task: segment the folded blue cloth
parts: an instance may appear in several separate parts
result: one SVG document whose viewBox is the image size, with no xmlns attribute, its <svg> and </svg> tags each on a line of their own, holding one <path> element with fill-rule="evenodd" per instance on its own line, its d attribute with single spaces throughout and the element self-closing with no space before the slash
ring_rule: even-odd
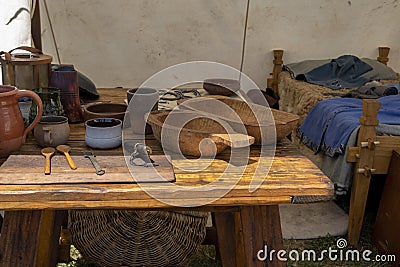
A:
<svg viewBox="0 0 400 267">
<path fill-rule="evenodd" d="M 349 137 L 353 131 L 360 125 L 359 119 L 362 114 L 362 100 L 349 98 L 334 98 L 321 101 L 312 109 L 298 131 L 297 135 L 303 143 L 315 152 L 323 151 L 328 155 L 332 157 L 339 154 L 343 154 Z M 381 107 L 378 114 L 378 119 L 380 124 L 400 125 L 400 95 L 383 96 L 377 100 L 381 102 Z"/>
</svg>

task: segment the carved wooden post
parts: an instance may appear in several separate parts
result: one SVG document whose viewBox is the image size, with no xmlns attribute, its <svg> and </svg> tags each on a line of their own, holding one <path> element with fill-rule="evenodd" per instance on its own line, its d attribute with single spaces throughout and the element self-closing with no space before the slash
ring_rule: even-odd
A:
<svg viewBox="0 0 400 267">
<path fill-rule="evenodd" d="M 378 50 L 379 57 L 378 55 L 377 59 L 378 61 L 386 65 L 389 60 L 388 56 L 390 49 L 389 47 L 379 47 Z"/>
<path fill-rule="evenodd" d="M 278 77 L 282 70 L 283 61 L 282 56 L 283 58 L 283 50 L 273 50 L 274 58 L 273 62 L 274 66 L 273 68 L 273 72 L 271 73 L 272 77 L 267 79 L 267 87 L 268 87 L 272 88 L 275 94 L 278 95 L 279 95 L 278 90 L 278 84 L 279 82 Z"/>
<path fill-rule="evenodd" d="M 356 153 L 357 161 L 355 167 L 353 179 L 349 214 L 348 237 L 350 244 L 354 245 L 358 243 L 362 225 L 366 203 L 367 199 L 371 176 L 374 171 L 373 167 L 374 161 L 375 145 L 363 145 L 366 143 L 374 143 L 376 136 L 376 131 L 375 127 L 379 124 L 377 116 L 380 106 L 380 102 L 376 100 L 363 100 L 362 104 L 363 108 L 363 115 L 360 119 L 361 126 L 358 134 L 357 145 L 359 147 L 348 148 L 352 150 L 358 149 L 359 153 Z"/>
</svg>

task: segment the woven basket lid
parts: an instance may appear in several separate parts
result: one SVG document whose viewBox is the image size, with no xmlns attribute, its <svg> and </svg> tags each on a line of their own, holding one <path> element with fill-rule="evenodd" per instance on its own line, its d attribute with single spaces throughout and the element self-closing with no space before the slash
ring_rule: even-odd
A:
<svg viewBox="0 0 400 267">
<path fill-rule="evenodd" d="M 78 249 L 85 259 L 103 266 L 178 266 L 184 264 L 196 251 L 200 244 L 204 242 L 207 218 L 207 212 L 185 211 L 180 212 L 160 211 L 111 210 L 71 210 L 69 214 L 69 226 L 74 246 Z"/>
</svg>

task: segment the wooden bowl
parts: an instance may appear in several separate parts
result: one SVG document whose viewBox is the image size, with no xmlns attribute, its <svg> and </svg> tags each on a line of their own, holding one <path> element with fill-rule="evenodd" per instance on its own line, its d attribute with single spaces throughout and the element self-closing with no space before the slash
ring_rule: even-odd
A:
<svg viewBox="0 0 400 267">
<path fill-rule="evenodd" d="M 225 121 L 236 131 L 240 133 L 247 134 L 254 137 L 256 145 L 272 143 L 267 136 L 266 140 L 262 140 L 262 132 L 266 133 L 270 129 L 272 120 L 273 120 L 276 128 L 276 140 L 279 141 L 283 139 L 292 132 L 293 129 L 297 127 L 299 116 L 278 110 L 272 109 L 268 113 L 268 107 L 246 102 L 238 99 L 222 96 L 208 96 L 192 99 L 178 101 L 179 107 L 185 109 L 207 114 L 217 114 L 216 116 Z M 224 110 L 214 101 L 219 101 L 231 108 L 231 110 Z M 245 132 L 241 131 L 243 124 L 245 127 Z M 270 117 L 272 113 L 273 118 Z"/>
<path fill-rule="evenodd" d="M 177 153 L 181 153 L 186 155 L 211 157 L 221 152 L 229 146 L 233 148 L 246 147 L 254 143 L 254 138 L 245 134 L 232 133 L 228 135 L 226 129 L 226 122 L 220 120 L 218 121 L 205 116 L 200 118 L 196 113 L 188 111 L 177 111 L 162 110 L 158 111 L 153 111 L 149 114 L 147 122 L 151 125 L 155 138 L 162 144 L 163 148 Z"/>
<path fill-rule="evenodd" d="M 211 95 L 217 95 L 230 96 L 240 89 L 240 82 L 239 80 L 229 79 L 216 78 L 214 79 L 208 79 L 204 80 L 203 84 L 203 88 Z"/>
<path fill-rule="evenodd" d="M 95 103 L 87 105 L 84 109 L 85 113 L 85 121 L 92 119 L 99 118 L 113 118 L 118 119 L 122 121 L 124 120 L 125 113 L 127 108 L 127 104 L 113 103 Z"/>
</svg>

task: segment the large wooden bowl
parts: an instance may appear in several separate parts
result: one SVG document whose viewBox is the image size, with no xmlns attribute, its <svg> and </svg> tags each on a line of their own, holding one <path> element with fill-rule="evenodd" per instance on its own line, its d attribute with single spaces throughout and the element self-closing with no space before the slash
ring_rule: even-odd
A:
<svg viewBox="0 0 400 267">
<path fill-rule="evenodd" d="M 178 153 L 180 152 L 185 155 L 200 156 L 213 156 L 221 152 L 229 146 L 235 148 L 245 147 L 254 143 L 254 138 L 248 135 L 235 133 L 227 134 L 226 122 L 219 120 L 215 120 L 205 116 L 199 117 L 196 113 L 188 111 L 161 111 L 150 111 L 147 122 L 151 125 L 155 137 L 162 145 L 164 149 Z M 202 149 L 200 152 L 200 143 Z"/>
<path fill-rule="evenodd" d="M 273 125 L 272 122 L 274 122 L 276 131 L 276 140 L 279 141 L 283 139 L 291 133 L 293 129 L 297 127 L 299 116 L 289 113 L 273 109 L 269 112 L 267 107 L 264 106 L 246 102 L 239 99 L 222 96 L 207 96 L 191 99 L 178 101 L 179 107 L 185 109 L 207 114 L 214 114 L 231 125 L 235 131 L 255 137 L 255 144 L 266 144 L 271 143 L 269 137 L 264 134 L 267 138 L 262 139 L 262 132 L 267 133 Z M 220 102 L 232 109 L 221 109 Z M 243 131 L 243 125 L 244 125 L 246 132 Z"/>
</svg>

